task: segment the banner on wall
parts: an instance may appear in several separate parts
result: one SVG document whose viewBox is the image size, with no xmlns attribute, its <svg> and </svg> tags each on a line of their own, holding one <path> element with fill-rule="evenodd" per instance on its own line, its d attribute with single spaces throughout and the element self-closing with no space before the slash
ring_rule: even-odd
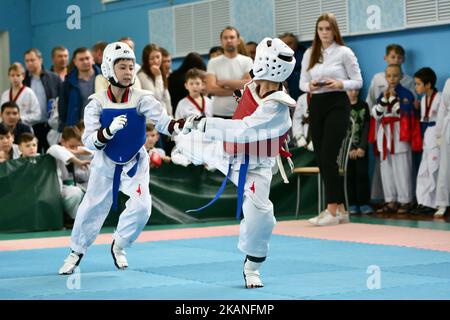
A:
<svg viewBox="0 0 450 320">
<path fill-rule="evenodd" d="M 404 0 L 360 0 L 356 1 L 348 1 L 348 8 L 349 30 L 350 34 L 354 34 L 389 31 L 404 28 L 405 22 Z"/>
</svg>

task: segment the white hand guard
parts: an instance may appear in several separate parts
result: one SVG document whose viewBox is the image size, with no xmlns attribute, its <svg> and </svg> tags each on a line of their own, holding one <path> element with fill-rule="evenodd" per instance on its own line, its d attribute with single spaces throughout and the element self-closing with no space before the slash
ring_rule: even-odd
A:
<svg viewBox="0 0 450 320">
<path fill-rule="evenodd" d="M 313 144 L 313 143 L 314 142 L 310 141 L 307 146 L 307 150 L 312 151 L 314 151 Z"/>
<path fill-rule="evenodd" d="M 113 135 L 118 131 L 123 129 L 127 124 L 127 116 L 125 115 L 121 115 L 116 117 L 115 117 L 109 127 L 109 130 L 112 135 Z"/>
<path fill-rule="evenodd" d="M 206 118 L 203 116 L 196 116 L 195 115 L 187 117 L 182 130 L 182 134 L 186 134 L 193 130 L 198 130 L 203 132 L 205 128 L 206 122 Z"/>
</svg>

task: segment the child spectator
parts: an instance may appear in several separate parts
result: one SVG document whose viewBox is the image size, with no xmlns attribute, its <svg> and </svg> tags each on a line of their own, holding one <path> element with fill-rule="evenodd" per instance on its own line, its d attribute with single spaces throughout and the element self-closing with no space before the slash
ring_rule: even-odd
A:
<svg viewBox="0 0 450 320">
<path fill-rule="evenodd" d="M 18 105 L 14 101 L 10 101 L 2 104 L 1 109 L 1 119 L 5 125 L 12 129 L 14 136 L 14 143 L 18 144 L 20 136 L 25 132 L 32 133 L 31 127 L 20 122 L 20 110 Z"/>
<path fill-rule="evenodd" d="M 248 41 L 245 45 L 246 51 L 248 56 L 254 61 L 256 53 L 256 51 L 257 43 L 253 41 Z"/>
<path fill-rule="evenodd" d="M 17 103 L 20 109 L 21 119 L 24 124 L 31 126 L 37 123 L 41 117 L 41 109 L 37 98 L 32 89 L 22 84 L 25 77 L 25 71 L 22 65 L 16 62 L 11 65 L 8 70 L 8 74 L 11 86 L 10 89 L 3 92 L 1 99 L 1 104 L 10 101 Z"/>
<path fill-rule="evenodd" d="M 388 83 L 385 77 L 385 72 L 380 72 L 375 74 L 371 82 L 368 94 L 366 101 L 370 109 L 377 104 L 379 96 L 388 89 Z M 388 66 L 394 64 L 401 66 L 405 60 L 405 51 L 403 47 L 397 44 L 391 44 L 386 47 L 386 54 L 384 58 Z M 400 83 L 403 87 L 407 89 L 416 97 L 415 92 L 415 83 L 413 78 L 406 74 L 402 73 Z"/>
<path fill-rule="evenodd" d="M 310 133 L 309 132 L 309 108 L 311 97 L 311 93 L 305 93 L 299 97 L 297 101 L 297 106 L 293 115 L 292 130 L 293 136 L 296 141 L 298 147 L 306 147 L 309 151 L 313 151 L 313 145 Z"/>
<path fill-rule="evenodd" d="M 155 129 L 154 125 L 150 123 L 146 125 L 146 138 L 145 147 L 150 157 L 150 168 L 156 168 L 161 166 L 163 161 L 167 163 L 171 161 L 171 159 L 168 155 L 167 157 L 164 149 L 154 147 L 159 139 L 159 132 Z"/>
<path fill-rule="evenodd" d="M 212 101 L 207 97 L 203 95 L 205 87 L 204 81 L 205 77 L 205 73 L 203 71 L 196 68 L 192 68 L 186 73 L 185 80 L 185 87 L 188 92 L 188 96 L 181 100 L 178 104 L 176 110 L 175 119 L 179 119 L 186 118 L 189 116 L 194 115 L 211 117 L 213 114 L 212 105 Z"/>
<path fill-rule="evenodd" d="M 450 79 L 448 79 L 445 84 L 441 98 L 441 104 L 439 108 L 436 127 L 437 139 L 437 143 L 440 147 L 440 159 L 437 183 L 437 187 L 436 204 L 438 208 L 434 215 L 436 217 L 443 217 L 450 204 Z"/>
<path fill-rule="evenodd" d="M 19 149 L 21 153 L 21 157 L 34 157 L 39 155 L 37 151 L 38 147 L 38 141 L 34 134 L 30 133 L 23 133 L 20 138 L 19 141 Z"/>
<path fill-rule="evenodd" d="M 367 103 L 359 98 L 359 90 L 349 90 L 347 93 L 350 101 L 351 107 L 350 117 L 354 120 L 354 134 L 351 142 L 351 146 L 347 171 L 348 180 L 347 180 L 349 203 L 349 208 L 348 210 L 350 214 L 359 214 L 357 213 L 368 214 L 374 212 L 369 204 L 370 200 L 369 169 L 369 160 L 367 151 L 370 120 L 370 112 Z"/>
<path fill-rule="evenodd" d="M 386 203 L 383 208 L 377 211 L 377 213 L 406 213 L 410 210 L 412 198 L 412 155 L 411 150 L 418 151 L 421 149 L 421 145 L 420 128 L 414 116 L 414 97 L 412 93 L 401 85 L 402 71 L 400 65 L 389 65 L 386 69 L 386 79 L 388 83 L 388 87 L 379 97 L 378 102 L 372 110 L 372 115 L 377 121 L 376 130 L 371 130 L 371 137 L 370 142 L 376 142 L 377 149 L 380 154 L 380 167 L 383 190 Z M 399 208 L 397 202 L 401 203 Z"/>
<path fill-rule="evenodd" d="M 217 57 L 221 55 L 223 55 L 224 51 L 222 47 L 220 46 L 215 46 L 211 48 L 210 47 L 209 55 L 209 59 L 211 59 Z"/>
<path fill-rule="evenodd" d="M 61 138 L 61 145 L 52 145 L 46 152 L 57 160 L 57 171 L 60 184 L 61 195 L 63 200 L 64 211 L 73 219 L 75 219 L 76 213 L 85 193 L 85 187 L 89 174 L 89 168 L 90 160 L 81 160 L 76 154 L 79 148 L 82 144 L 80 131 L 75 127 L 64 127 Z"/>
<path fill-rule="evenodd" d="M 383 71 L 374 75 L 371 82 L 366 100 L 370 110 L 377 104 L 377 100 L 382 93 L 388 88 L 388 84 L 385 78 L 385 72 Z M 388 65 L 394 64 L 403 65 L 405 58 L 405 51 L 402 46 L 395 44 L 391 44 L 386 47 L 384 59 Z M 384 199 L 381 182 L 380 167 L 380 160 L 375 150 L 375 161 L 372 184 L 371 198 L 375 200 Z M 401 85 L 405 88 L 409 90 L 415 95 L 415 84 L 413 79 L 409 76 L 403 73 L 400 81 Z M 371 125 L 375 127 L 375 124 Z"/>
<path fill-rule="evenodd" d="M 426 214 L 434 213 L 436 206 L 436 187 L 439 164 L 439 146 L 437 145 L 436 122 L 441 97 L 435 86 L 437 78 L 435 72 L 430 68 L 426 67 L 421 69 L 414 74 L 414 78 L 416 85 L 416 90 L 417 94 L 422 95 L 421 104 L 421 130 L 423 141 L 423 152 L 417 178 L 416 195 L 418 206 L 413 213 Z"/>
<path fill-rule="evenodd" d="M 6 159 L 3 161 L 6 161 L 19 158 L 20 156 L 20 151 L 18 145 L 13 143 L 14 141 L 14 137 L 12 129 L 7 126 L 3 123 L 0 123 L 0 151 L 3 151 L 3 155 L 2 158 Z"/>
</svg>

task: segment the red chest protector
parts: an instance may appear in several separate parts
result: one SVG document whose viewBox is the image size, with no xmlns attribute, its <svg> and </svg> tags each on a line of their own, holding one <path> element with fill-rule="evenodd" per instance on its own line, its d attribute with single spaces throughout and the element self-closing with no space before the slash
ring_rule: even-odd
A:
<svg viewBox="0 0 450 320">
<path fill-rule="evenodd" d="M 240 143 L 224 142 L 224 150 L 229 154 L 244 154 L 262 157 L 274 157 L 281 153 L 284 156 L 289 156 L 291 155 L 282 148 L 286 139 L 288 131 L 281 136 L 276 138 L 263 140 L 249 143 Z M 247 86 L 244 91 L 232 119 L 242 119 L 253 114 L 260 104 L 255 99 L 249 87 Z"/>
</svg>

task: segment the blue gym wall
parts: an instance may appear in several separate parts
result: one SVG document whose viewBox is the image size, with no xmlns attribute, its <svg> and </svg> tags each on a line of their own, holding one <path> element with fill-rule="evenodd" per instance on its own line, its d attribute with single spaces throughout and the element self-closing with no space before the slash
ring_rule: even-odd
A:
<svg viewBox="0 0 450 320">
<path fill-rule="evenodd" d="M 149 38 L 148 10 L 158 8 L 185 3 L 194 2 L 193 0 L 176 0 L 170 1 L 152 0 L 123 0 L 104 5 L 98 0 L 2 0 L 2 9 L 0 13 L 0 31 L 8 31 L 10 38 L 10 53 L 11 61 L 23 61 L 23 52 L 31 46 L 38 47 L 43 53 L 46 67 L 50 67 L 50 54 L 52 47 L 61 44 L 65 45 L 71 51 L 78 47 L 83 46 L 91 47 L 98 40 L 113 41 L 122 36 L 130 36 L 135 40 L 138 61 L 142 50 Z M 450 25 L 412 29 L 401 31 L 350 37 L 345 39 L 346 43 L 354 50 L 359 60 L 365 82 L 364 95 L 373 74 L 384 69 L 385 63 L 383 59 L 385 46 L 390 43 L 399 43 L 407 49 L 406 61 L 404 67 L 405 72 L 411 75 L 420 67 L 430 66 L 438 73 L 438 88 L 442 89 L 445 79 L 450 77 L 450 68 L 448 64 L 450 53 Z M 81 30 L 70 30 L 66 28 L 67 7 L 75 3 L 81 8 Z M 250 39 L 253 32 L 248 25 L 241 23 L 236 23 L 245 39 L 258 41 L 262 39 Z M 177 59 L 174 63 L 174 69 L 181 63 Z"/>
</svg>

